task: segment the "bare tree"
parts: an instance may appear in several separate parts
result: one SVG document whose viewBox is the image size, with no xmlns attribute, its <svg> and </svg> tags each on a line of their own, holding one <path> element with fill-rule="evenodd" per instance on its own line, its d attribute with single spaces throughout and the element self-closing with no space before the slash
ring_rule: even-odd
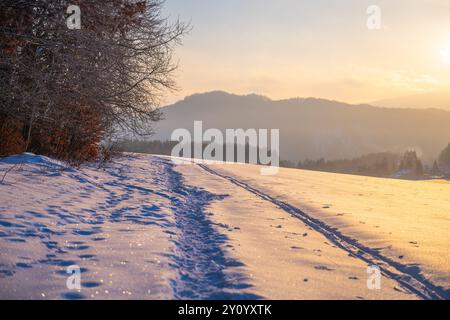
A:
<svg viewBox="0 0 450 320">
<path fill-rule="evenodd" d="M 141 135 L 152 134 L 152 123 L 160 119 L 158 108 L 161 95 L 165 90 L 176 89 L 173 74 L 176 67 L 172 60 L 173 50 L 189 27 L 178 21 L 170 22 L 161 14 L 162 0 L 106 0 L 102 1 L 86 0 L 71 1 L 65 0 L 37 0 L 33 1 L 3 0 L 0 4 L 0 86 L 2 93 L 0 99 L 0 139 L 9 139 L 12 135 L 10 129 L 14 126 L 22 134 L 24 149 L 69 159 L 78 154 L 77 158 L 92 158 L 95 154 L 95 149 L 106 133 L 113 127 L 119 127 Z M 81 7 L 81 29 L 69 29 L 66 24 L 67 15 L 66 10 L 70 4 Z M 0 142 L 0 155 L 5 152 Z"/>
</svg>

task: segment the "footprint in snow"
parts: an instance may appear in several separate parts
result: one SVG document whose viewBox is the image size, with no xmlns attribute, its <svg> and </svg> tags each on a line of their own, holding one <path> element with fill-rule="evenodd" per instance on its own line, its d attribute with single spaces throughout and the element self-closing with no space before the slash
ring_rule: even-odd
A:
<svg viewBox="0 0 450 320">
<path fill-rule="evenodd" d="M 92 288 L 99 287 L 100 285 L 100 283 L 92 281 L 90 282 L 85 282 L 81 283 L 82 286 L 86 288 Z"/>
<path fill-rule="evenodd" d="M 419 247 L 418 242 L 412 241 L 410 241 L 409 244 L 410 244 L 414 247 Z"/>
<path fill-rule="evenodd" d="M 313 267 L 317 270 L 332 271 L 334 271 L 334 269 L 332 269 L 326 266 L 320 265 Z"/>
<path fill-rule="evenodd" d="M 79 259 L 80 258 L 83 260 L 90 260 L 95 258 L 97 256 L 93 254 L 85 254 L 83 255 L 79 255 Z"/>
<path fill-rule="evenodd" d="M 73 292 L 67 292 L 69 293 L 65 293 L 61 296 L 65 299 L 70 300 L 78 300 L 85 299 L 85 296 L 79 293 Z"/>
<path fill-rule="evenodd" d="M 32 265 L 27 263 L 19 262 L 21 263 L 16 263 L 16 267 L 26 269 L 32 268 Z"/>
</svg>

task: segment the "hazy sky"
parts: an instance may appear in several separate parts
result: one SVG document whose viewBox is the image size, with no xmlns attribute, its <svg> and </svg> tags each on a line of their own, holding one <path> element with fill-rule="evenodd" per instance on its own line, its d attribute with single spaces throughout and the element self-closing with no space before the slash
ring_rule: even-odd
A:
<svg viewBox="0 0 450 320">
<path fill-rule="evenodd" d="M 173 102 L 189 94 L 214 90 L 223 90 L 239 94 L 256 93 L 266 95 L 275 99 L 312 96 L 351 102 L 364 102 L 419 93 L 432 90 L 449 91 L 450 85 L 450 0 L 193 0 L 166 0 L 164 12 L 171 17 L 191 22 L 193 29 L 175 55 L 180 67 L 176 74 L 181 91 L 167 97 L 166 102 Z M 367 8 L 371 5 L 378 5 L 381 10 L 381 30 L 371 30 L 367 28 Z"/>
</svg>

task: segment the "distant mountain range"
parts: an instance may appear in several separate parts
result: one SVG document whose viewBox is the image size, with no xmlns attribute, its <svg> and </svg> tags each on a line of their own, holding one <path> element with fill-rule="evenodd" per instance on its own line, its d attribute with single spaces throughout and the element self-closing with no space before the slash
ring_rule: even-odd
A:
<svg viewBox="0 0 450 320">
<path fill-rule="evenodd" d="M 224 130 L 228 128 L 257 128 L 280 129 L 280 151 L 282 159 L 293 161 L 324 158 L 329 160 L 355 157 L 374 152 L 402 152 L 408 149 L 414 149 L 427 162 L 433 161 L 450 141 L 450 112 L 436 109 L 420 109 L 382 108 L 369 105 L 352 105 L 335 101 L 311 98 L 299 98 L 283 100 L 272 100 L 264 96 L 254 95 L 241 96 L 219 91 L 192 95 L 172 105 L 161 108 L 165 118 L 156 125 L 153 140 L 168 140 L 173 130 L 179 128 L 185 128 L 192 131 L 194 120 L 202 120 L 204 129 L 213 128 Z"/>
<path fill-rule="evenodd" d="M 413 95 L 395 98 L 390 99 L 386 99 L 372 102 L 369 104 L 376 106 L 392 108 L 417 108 L 421 109 L 432 108 L 437 108 L 445 110 L 450 111 L 450 91 L 448 92 L 431 92 Z"/>
</svg>

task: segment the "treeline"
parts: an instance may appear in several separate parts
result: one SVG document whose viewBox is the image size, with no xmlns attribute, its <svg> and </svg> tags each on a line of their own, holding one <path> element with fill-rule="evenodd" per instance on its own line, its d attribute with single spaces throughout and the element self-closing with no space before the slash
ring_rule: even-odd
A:
<svg viewBox="0 0 450 320">
<path fill-rule="evenodd" d="M 160 155 L 167 155 L 167 156 L 171 155 L 172 150 L 178 142 L 170 141 L 151 141 L 129 140 L 126 139 L 118 142 L 114 145 L 114 149 L 120 152 L 125 152 L 142 153 Z"/>
<path fill-rule="evenodd" d="M 290 161 L 281 161 L 280 165 L 284 167 L 331 172 L 382 177 L 394 177 L 421 178 L 427 176 L 441 176 L 450 177 L 450 143 L 440 154 L 438 158 L 433 164 L 433 166 L 424 166 L 417 154 L 414 150 L 407 151 L 402 155 L 387 152 L 370 154 L 351 159 L 333 160 L 327 160 L 323 159 L 313 160 L 307 159 L 296 164 Z"/>
<path fill-rule="evenodd" d="M 445 171 L 450 171 L 450 142 L 447 147 L 441 152 L 437 161 L 436 160 L 432 169 L 438 172 Z"/>
<path fill-rule="evenodd" d="M 156 141 L 123 140 L 114 144 L 114 150 L 121 152 L 126 152 L 145 153 L 159 155 L 172 155 L 172 149 L 179 143 L 176 141 Z M 255 163 L 261 164 L 259 154 L 260 152 L 269 156 L 271 151 L 266 149 L 262 149 L 250 146 L 248 143 L 245 145 L 234 145 L 234 156 L 231 160 L 232 162 Z M 206 160 L 217 160 L 215 152 L 212 153 L 213 159 L 207 156 L 203 158 L 203 153 L 209 145 L 209 143 L 204 143 L 201 148 L 202 152 L 202 158 Z M 227 145 L 224 143 L 222 150 L 222 156 L 220 160 L 228 159 L 227 154 Z M 245 159 L 238 159 L 238 149 L 244 148 L 245 152 Z M 196 156 L 194 151 L 195 145 L 193 142 L 190 146 L 190 157 L 193 158 Z M 256 160 L 257 161 L 251 161 L 252 157 L 249 155 L 254 155 Z M 188 155 L 181 154 L 182 158 Z"/>
<path fill-rule="evenodd" d="M 28 151 L 75 162 L 80 162 L 98 157 L 104 141 L 118 129 L 130 130 L 140 135 L 151 134 L 151 123 L 160 119 L 160 114 L 156 108 L 162 91 L 174 87 L 172 76 L 175 66 L 172 62 L 172 50 L 186 30 L 186 26 L 179 22 L 169 23 L 161 14 L 162 0 L 106 0 L 101 1 L 79 0 L 36 0 L 32 1 L 12 0 L 1 0 L 0 8 L 0 156 Z M 79 28 L 69 28 L 68 19 L 79 19 Z M 69 6 L 76 4 L 80 10 L 67 13 Z"/>
<path fill-rule="evenodd" d="M 323 171 L 363 175 L 376 176 L 390 176 L 398 170 L 400 159 L 400 155 L 384 152 L 386 153 L 375 153 L 366 155 L 352 159 L 330 160 L 321 159 L 315 160 L 306 159 L 295 164 L 288 161 L 287 162 L 283 161 L 281 165 L 288 167 L 293 167 L 302 169 Z"/>
</svg>

